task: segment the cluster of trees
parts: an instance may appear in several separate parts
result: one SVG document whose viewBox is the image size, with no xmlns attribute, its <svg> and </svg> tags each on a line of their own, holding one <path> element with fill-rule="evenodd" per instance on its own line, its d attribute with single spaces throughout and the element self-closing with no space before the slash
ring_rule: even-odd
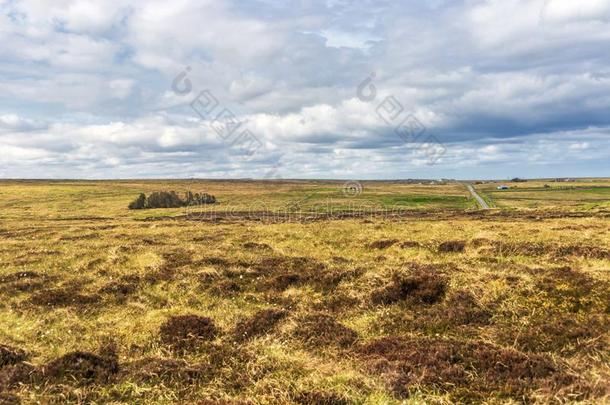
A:
<svg viewBox="0 0 610 405">
<path fill-rule="evenodd" d="M 143 192 L 133 201 L 129 205 L 129 209 L 171 208 L 175 208 L 208 204 L 213 204 L 217 201 L 215 197 L 206 193 L 201 194 L 188 191 L 183 199 L 174 191 L 163 191 L 161 192 L 154 192 L 147 197 Z"/>
</svg>

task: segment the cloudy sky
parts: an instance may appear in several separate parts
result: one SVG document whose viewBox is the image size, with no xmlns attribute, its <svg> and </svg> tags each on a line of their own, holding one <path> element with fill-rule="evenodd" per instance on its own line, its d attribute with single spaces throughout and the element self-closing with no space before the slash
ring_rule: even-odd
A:
<svg viewBox="0 0 610 405">
<path fill-rule="evenodd" d="M 155 178 L 178 177 L 333 178 L 356 179 L 425 177 L 488 178 L 563 176 L 610 176 L 610 0 L 432 0 L 428 1 L 258 0 L 141 0 L 0 0 L 0 178 Z"/>
</svg>

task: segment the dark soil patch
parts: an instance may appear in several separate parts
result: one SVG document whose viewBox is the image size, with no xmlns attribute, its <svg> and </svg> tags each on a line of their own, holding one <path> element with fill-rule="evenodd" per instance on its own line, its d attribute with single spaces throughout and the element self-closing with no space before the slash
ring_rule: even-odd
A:
<svg viewBox="0 0 610 405">
<path fill-rule="evenodd" d="M 292 286 L 300 283 L 304 281 L 304 277 L 296 273 L 289 273 L 285 274 L 280 274 L 272 278 L 269 283 L 270 287 L 276 290 L 282 291 Z"/>
<path fill-rule="evenodd" d="M 236 294 L 242 291 L 242 287 L 236 282 L 232 280 L 221 280 L 211 286 L 210 291 L 211 294 L 221 297 Z"/>
<path fill-rule="evenodd" d="M 162 342 L 173 349 L 179 351 L 191 350 L 199 348 L 203 342 L 214 340 L 219 332 L 211 318 L 194 315 L 171 316 L 160 328 L 159 334 Z"/>
<path fill-rule="evenodd" d="M 41 277 L 38 273 L 30 271 L 20 271 L 22 272 L 17 272 L 4 276 L 0 276 L 0 284 L 7 283 L 12 283 L 25 280 L 31 280 L 41 278 Z"/>
<path fill-rule="evenodd" d="M 225 259 L 216 257 L 209 257 L 197 261 L 198 266 L 199 265 L 205 265 L 217 267 L 226 268 L 231 266 L 231 262 Z"/>
<path fill-rule="evenodd" d="M 384 318 L 380 320 L 380 324 L 384 330 L 391 331 L 390 333 L 398 333 L 406 329 L 413 330 L 420 330 L 427 334 L 440 333 L 444 333 L 450 330 L 455 331 L 454 327 L 465 327 L 472 326 L 476 327 L 491 324 L 492 312 L 478 304 L 476 300 L 472 294 L 466 291 L 458 290 L 447 297 L 442 303 L 418 309 L 413 318 L 406 320 L 395 320 L 391 318 L 387 319 Z"/>
<path fill-rule="evenodd" d="M 0 392 L 16 387 L 20 384 L 26 384 L 34 381 L 38 376 L 38 370 L 33 366 L 24 362 L 8 365 L 0 368 Z"/>
<path fill-rule="evenodd" d="M 295 272 L 300 274 L 313 273 L 318 273 L 326 268 L 325 264 L 312 258 L 304 257 L 293 257 L 278 256 L 274 257 L 263 258 L 259 263 L 254 266 L 261 274 L 282 274 Z"/>
<path fill-rule="evenodd" d="M 356 341 L 358 337 L 357 333 L 338 322 L 331 316 L 323 314 L 311 314 L 304 317 L 299 320 L 296 328 L 293 333 L 294 336 L 303 342 L 308 346 L 313 348 L 333 345 L 341 347 L 347 347 L 351 345 Z"/>
<path fill-rule="evenodd" d="M 0 368 L 9 365 L 15 364 L 24 361 L 27 357 L 26 352 L 20 349 L 9 346 L 3 345 L 0 344 Z"/>
<path fill-rule="evenodd" d="M 192 263 L 192 254 L 185 250 L 181 249 L 165 253 L 162 256 L 165 261 L 165 264 L 174 268 L 180 267 L 188 265 Z"/>
<path fill-rule="evenodd" d="M 88 352 L 76 351 L 64 355 L 48 363 L 41 368 L 41 376 L 47 380 L 64 380 L 73 381 L 79 384 L 86 384 L 94 382 L 108 382 L 119 370 L 119 365 L 116 355 L 112 354 L 101 356 Z"/>
<path fill-rule="evenodd" d="M 604 260 L 602 259 L 610 260 L 610 250 L 600 247 L 596 246 L 576 245 L 562 245 L 558 246 L 553 246 L 552 253 L 553 256 L 561 258 L 567 256 L 578 256 L 589 259 L 597 259 Z"/>
<path fill-rule="evenodd" d="M 421 243 L 420 243 L 416 241 L 402 241 L 399 246 L 402 248 L 406 249 L 409 248 L 418 248 L 422 246 Z"/>
<path fill-rule="evenodd" d="M 138 276 L 125 276 L 116 281 L 110 282 L 101 288 L 97 293 L 113 296 L 120 302 L 124 302 L 128 297 L 133 294 L 138 290 L 140 279 Z"/>
<path fill-rule="evenodd" d="M 303 257 L 270 257 L 263 259 L 258 263 L 253 266 L 259 279 L 258 288 L 262 289 L 266 289 L 270 288 L 278 291 L 282 291 L 292 286 L 306 284 L 310 284 L 317 289 L 327 291 L 334 288 L 342 281 L 346 279 L 350 279 L 362 274 L 362 270 L 347 270 L 340 268 L 329 268 L 323 263 L 314 259 Z"/>
<path fill-rule="evenodd" d="M 401 301 L 408 300 L 415 303 L 433 304 L 443 299 L 448 287 L 448 281 L 443 275 L 430 271 L 418 270 L 414 274 L 408 275 L 397 273 L 393 275 L 391 283 L 386 286 L 374 291 L 371 296 L 371 300 L 373 304 L 390 304 Z"/>
<path fill-rule="evenodd" d="M 481 307 L 472 294 L 466 291 L 457 291 L 447 299 L 446 309 L 443 311 L 442 316 L 446 321 L 453 325 L 484 325 L 489 323 L 492 313 L 488 310 Z"/>
<path fill-rule="evenodd" d="M 323 290 L 328 290 L 336 288 L 342 281 L 355 279 L 361 276 L 365 272 L 361 269 L 352 269 L 348 270 L 342 269 L 329 269 L 318 274 L 310 275 L 309 281 L 317 287 Z"/>
<path fill-rule="evenodd" d="M 58 307 L 83 306 L 94 304 L 100 302 L 100 296 L 93 294 L 82 294 L 76 287 L 63 287 L 61 288 L 50 289 L 41 291 L 31 296 L 29 302 L 37 306 Z"/>
<path fill-rule="evenodd" d="M 38 279 L 30 280 L 27 279 L 22 281 L 11 283 L 8 285 L 4 285 L 0 287 L 0 291 L 4 293 L 8 293 L 14 295 L 17 293 L 27 293 L 39 290 L 45 287 L 47 283 Z"/>
<path fill-rule="evenodd" d="M 402 397 L 408 397 L 411 389 L 421 385 L 445 392 L 452 392 L 460 397 L 477 397 L 477 394 L 487 394 L 494 393 L 520 400 L 537 389 L 548 386 L 556 375 L 560 372 L 550 358 L 538 355 L 528 355 L 512 349 L 498 347 L 482 342 L 465 342 L 424 338 L 409 339 L 386 337 L 369 342 L 359 347 L 358 352 L 364 360 L 366 367 L 374 372 L 384 375 L 388 380 L 394 393 Z M 570 379 L 565 375 L 566 382 Z"/>
<path fill-rule="evenodd" d="M 394 239 L 389 239 L 385 240 L 381 240 L 375 241 L 369 244 L 369 248 L 374 249 L 379 249 L 379 250 L 388 248 L 392 246 L 397 243 L 398 243 L 398 240 Z"/>
<path fill-rule="evenodd" d="M 242 245 L 245 249 L 255 250 L 270 251 L 274 250 L 273 249 L 273 248 L 267 244 L 263 243 L 249 242 L 247 242 Z"/>
<path fill-rule="evenodd" d="M 266 309 L 258 312 L 250 318 L 240 321 L 236 326 L 233 333 L 235 341 L 244 341 L 267 334 L 274 329 L 277 324 L 287 316 L 288 312 L 284 310 L 276 309 Z"/>
<path fill-rule="evenodd" d="M 466 242 L 465 241 L 457 240 L 450 240 L 452 241 L 447 241 L 443 242 L 439 245 L 438 250 L 440 252 L 451 252 L 455 253 L 464 251 L 466 246 Z"/>
<path fill-rule="evenodd" d="M 18 293 L 30 292 L 41 289 L 48 283 L 49 279 L 48 277 L 42 276 L 35 272 L 27 271 L 13 273 L 5 276 L 0 276 L 0 292 L 6 293 L 11 295 L 15 295 Z"/>
</svg>

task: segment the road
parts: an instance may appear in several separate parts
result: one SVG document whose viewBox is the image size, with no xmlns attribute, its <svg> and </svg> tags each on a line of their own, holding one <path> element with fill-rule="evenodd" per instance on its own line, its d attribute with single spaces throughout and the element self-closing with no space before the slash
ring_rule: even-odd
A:
<svg viewBox="0 0 610 405">
<path fill-rule="evenodd" d="M 474 188 L 471 184 L 465 184 L 472 195 L 476 200 L 481 208 L 484 209 L 490 209 L 489 205 L 485 202 L 483 198 L 478 194 L 477 193 Z"/>
</svg>

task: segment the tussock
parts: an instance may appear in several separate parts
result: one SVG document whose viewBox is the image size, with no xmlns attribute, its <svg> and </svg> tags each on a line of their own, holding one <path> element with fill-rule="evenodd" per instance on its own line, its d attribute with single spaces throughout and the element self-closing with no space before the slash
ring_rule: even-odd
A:
<svg viewBox="0 0 610 405">
<path fill-rule="evenodd" d="M 279 309 L 266 309 L 256 313 L 250 318 L 242 320 L 237 324 L 233 333 L 234 339 L 237 341 L 245 341 L 268 333 L 274 329 L 276 325 L 288 315 L 287 311 Z"/>
<path fill-rule="evenodd" d="M 351 345 L 356 341 L 358 337 L 357 333 L 338 322 L 331 316 L 319 313 L 314 313 L 303 317 L 299 319 L 293 334 L 295 337 L 310 347 L 322 347 L 332 345 L 342 347 L 347 347 Z"/>
<path fill-rule="evenodd" d="M 219 332 L 211 318 L 194 315 L 181 315 L 171 317 L 164 323 L 160 326 L 159 334 L 161 341 L 166 345 L 175 350 L 180 351 L 195 350 L 199 348 L 203 342 L 214 340 Z"/>
<path fill-rule="evenodd" d="M 414 273 L 409 275 L 398 273 L 394 274 L 390 283 L 384 287 L 376 290 L 371 294 L 371 302 L 374 304 L 392 304 L 401 301 L 408 300 L 415 303 L 429 304 L 433 304 L 439 301 L 444 297 L 448 287 L 448 283 L 446 277 L 432 271 L 418 270 Z"/>
</svg>

